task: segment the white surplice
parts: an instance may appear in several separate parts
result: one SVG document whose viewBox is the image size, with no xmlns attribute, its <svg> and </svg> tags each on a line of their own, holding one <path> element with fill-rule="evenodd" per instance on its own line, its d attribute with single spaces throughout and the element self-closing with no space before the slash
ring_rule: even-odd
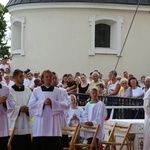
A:
<svg viewBox="0 0 150 150">
<path fill-rule="evenodd" d="M 75 109 L 70 108 L 68 111 L 67 116 L 67 123 L 68 125 L 72 123 L 74 124 L 83 123 L 83 109 L 80 107 L 78 107 Z M 72 118 L 74 114 L 78 117 L 79 120 L 76 119 L 72 120 L 70 119 Z"/>
<path fill-rule="evenodd" d="M 4 107 L 3 103 L 0 103 L 0 137 L 10 136 L 9 135 L 9 129 L 8 124 L 7 113 L 11 112 L 15 107 L 15 103 L 16 103 L 11 93 L 10 92 L 9 88 L 5 86 L 2 86 L 1 90 L 0 88 L 0 97 L 5 96 L 7 97 L 6 103 L 6 107 Z"/>
<path fill-rule="evenodd" d="M 145 93 L 144 100 L 144 108 L 145 114 L 144 129 L 144 149 L 142 150 L 150 150 L 150 89 Z"/>
<path fill-rule="evenodd" d="M 10 128 L 14 128 L 15 125 L 15 133 L 13 134 L 18 135 L 31 134 L 32 128 L 30 124 L 30 120 L 32 116 L 31 115 L 30 111 L 29 110 L 29 115 L 25 114 L 27 113 L 20 112 L 20 110 L 21 106 L 25 105 L 27 106 L 32 92 L 31 91 L 29 88 L 25 87 L 24 86 L 24 91 L 15 91 L 12 87 L 10 90 L 12 94 L 16 101 L 16 105 L 14 110 L 10 113 L 9 114 L 10 124 Z"/>
<path fill-rule="evenodd" d="M 105 119 L 107 116 L 107 111 L 104 103 L 100 101 L 96 103 L 94 103 L 88 102 L 85 107 L 84 114 L 84 122 L 91 122 L 95 125 L 96 125 L 100 124 L 100 129 L 97 135 L 97 138 L 101 141 L 103 141 L 104 135 L 104 123 Z M 93 134 L 91 133 L 87 133 L 89 134 L 86 134 L 85 138 L 89 138 L 93 137 Z"/>
<path fill-rule="evenodd" d="M 70 107 L 71 101 L 70 97 L 69 97 L 67 92 L 66 89 L 60 87 L 59 89 L 61 90 L 61 94 L 62 98 L 60 102 L 64 105 L 64 111 L 61 116 L 63 117 L 60 117 L 61 121 L 62 128 L 67 126 L 67 113 Z"/>
<path fill-rule="evenodd" d="M 61 90 L 55 86 L 53 91 L 42 91 L 42 87 L 38 87 L 34 89 L 29 102 L 29 108 L 32 112 L 34 117 L 33 132 L 33 137 L 44 136 L 62 136 L 62 121 L 64 117 L 64 110 L 68 107 L 66 103 L 62 102 L 64 101 Z M 51 99 L 52 103 L 52 106 L 48 105 L 44 105 L 44 101 L 48 98 Z"/>
</svg>

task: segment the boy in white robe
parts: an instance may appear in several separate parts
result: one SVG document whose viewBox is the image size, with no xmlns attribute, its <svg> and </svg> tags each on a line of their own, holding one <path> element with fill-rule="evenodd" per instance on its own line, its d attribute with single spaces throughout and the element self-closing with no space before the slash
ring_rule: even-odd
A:
<svg viewBox="0 0 150 150">
<path fill-rule="evenodd" d="M 144 129 L 144 146 L 143 150 L 150 150 L 150 89 L 145 93 L 144 100 L 144 108 L 145 114 Z"/>
<path fill-rule="evenodd" d="M 49 150 L 53 148 L 53 149 L 58 150 L 63 150 L 62 141 L 62 119 L 64 116 L 64 111 L 66 107 L 66 104 L 61 102 L 62 100 L 62 94 L 60 89 L 51 85 L 52 83 L 52 77 L 53 75 L 51 71 L 47 70 L 44 70 L 41 76 L 41 80 L 43 83 L 43 85 L 34 89 L 29 102 L 29 108 L 32 112 L 34 116 L 33 131 L 33 133 L 32 150 Z"/>
<path fill-rule="evenodd" d="M 97 138 L 97 146 L 99 142 L 99 141 L 103 141 L 104 133 L 104 123 L 105 119 L 107 116 L 107 111 L 104 103 L 100 101 L 99 102 L 98 95 L 98 91 L 97 87 L 93 87 L 90 92 L 91 100 L 91 101 L 86 104 L 84 112 L 84 123 L 89 126 L 96 125 L 100 124 L 100 128 L 96 138 Z M 85 136 L 85 137 L 88 141 L 88 143 L 89 145 L 92 141 L 93 133 L 87 133 Z"/>
<path fill-rule="evenodd" d="M 11 112 L 15 107 L 15 101 L 8 87 L 4 86 L 0 83 L 0 150 L 7 150 L 7 145 L 9 137 L 9 129 L 8 124 L 7 113 Z M 0 72 L 0 82 L 2 81 L 2 77 Z"/>
<path fill-rule="evenodd" d="M 10 124 L 11 128 L 15 127 L 15 130 L 12 142 L 12 150 L 17 150 L 26 149 L 30 150 L 31 148 L 31 131 L 32 131 L 30 123 L 31 114 L 30 113 L 27 104 L 28 106 L 29 99 L 31 95 L 31 90 L 23 85 L 24 80 L 23 71 L 17 69 L 13 72 L 13 76 L 15 83 L 16 84 L 12 86 L 10 90 L 12 94 L 16 101 L 16 105 L 14 110 L 9 114 L 10 120 Z"/>
</svg>

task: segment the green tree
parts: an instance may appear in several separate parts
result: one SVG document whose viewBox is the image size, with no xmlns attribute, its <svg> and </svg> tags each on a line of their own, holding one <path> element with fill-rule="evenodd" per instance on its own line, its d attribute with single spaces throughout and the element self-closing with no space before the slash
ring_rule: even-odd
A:
<svg viewBox="0 0 150 150">
<path fill-rule="evenodd" d="M 4 16 L 7 11 L 7 10 L 1 3 L 0 5 L 0 57 L 4 57 L 4 55 L 8 55 L 9 56 L 10 55 L 9 50 L 9 48 L 11 47 L 7 46 L 7 41 L 5 40 L 6 38 L 6 30 L 7 26 L 6 22 L 4 18 Z"/>
</svg>

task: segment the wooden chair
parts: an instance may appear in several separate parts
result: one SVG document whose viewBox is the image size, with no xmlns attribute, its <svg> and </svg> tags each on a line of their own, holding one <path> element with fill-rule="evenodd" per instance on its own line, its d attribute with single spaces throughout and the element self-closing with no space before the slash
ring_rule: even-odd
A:
<svg viewBox="0 0 150 150">
<path fill-rule="evenodd" d="M 110 146 L 104 143 L 112 141 L 114 130 L 116 124 L 117 123 L 113 122 L 106 121 L 104 124 L 104 135 L 105 133 L 104 141 L 99 144 L 103 146 L 103 150 L 108 150 L 106 149 Z"/>
<path fill-rule="evenodd" d="M 88 148 L 89 150 L 93 150 L 94 147 L 96 150 L 98 150 L 97 144 L 98 144 L 96 141 L 96 137 L 100 127 L 100 125 L 98 125 L 88 126 L 84 124 L 81 124 L 79 125 L 78 134 L 76 134 L 75 141 L 76 143 L 74 145 L 75 150 L 81 149 L 82 150 L 84 148 Z M 84 134 L 89 133 L 93 133 L 93 138 L 91 144 L 83 143 L 85 142 L 81 143 L 78 139 L 79 139 L 79 135 L 83 135 L 84 132 Z"/>
<path fill-rule="evenodd" d="M 8 150 L 12 150 L 12 145 L 11 147 L 13 136 L 14 136 L 15 128 L 11 129 L 9 129 L 9 133 L 10 137 L 8 141 L 8 145 L 7 143 Z"/>
<path fill-rule="evenodd" d="M 62 130 L 62 134 L 65 135 L 71 136 L 71 140 L 69 144 L 71 146 L 67 147 L 64 147 L 63 150 L 74 150 L 73 144 L 74 146 L 75 142 L 75 138 L 78 131 L 79 125 L 80 124 L 72 124 L 68 127 L 64 127 Z"/>
<path fill-rule="evenodd" d="M 117 148 L 118 150 L 122 150 L 123 148 L 123 146 L 127 146 L 127 150 L 129 150 L 129 144 L 128 137 L 131 126 L 131 124 L 120 124 L 116 123 L 111 135 L 111 136 L 108 141 L 103 141 L 102 144 L 106 145 L 104 149 L 105 150 L 106 150 L 111 147 L 113 149 L 111 150 L 116 150 L 116 147 L 117 146 L 120 148 Z"/>
</svg>

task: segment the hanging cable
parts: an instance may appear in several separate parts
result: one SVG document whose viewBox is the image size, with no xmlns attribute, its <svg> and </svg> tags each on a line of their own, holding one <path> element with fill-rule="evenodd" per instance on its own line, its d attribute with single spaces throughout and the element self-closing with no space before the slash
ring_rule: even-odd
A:
<svg viewBox="0 0 150 150">
<path fill-rule="evenodd" d="M 136 15 L 140 4 L 140 0 L 138 0 L 138 3 L 133 17 L 129 28 L 124 42 L 121 50 L 116 63 L 114 70 L 116 71 L 116 69 L 118 65 L 119 61 L 121 57 L 121 55 L 123 51 L 128 37 L 131 29 Z"/>
</svg>

